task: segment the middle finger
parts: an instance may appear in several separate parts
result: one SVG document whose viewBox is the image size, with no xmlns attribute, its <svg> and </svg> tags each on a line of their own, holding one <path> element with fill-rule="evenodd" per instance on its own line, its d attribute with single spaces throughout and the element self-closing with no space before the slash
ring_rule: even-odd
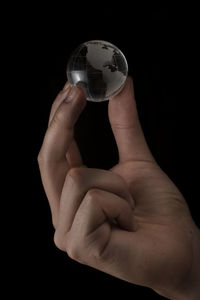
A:
<svg viewBox="0 0 200 300">
<path fill-rule="evenodd" d="M 98 188 L 115 194 L 123 198 L 131 204 L 133 200 L 129 191 L 126 183 L 121 176 L 106 170 L 87 168 L 74 168 L 69 171 L 64 184 L 61 196 L 57 227 L 57 233 L 61 236 L 65 235 L 70 229 L 77 211 L 85 195 L 90 189 L 94 188 Z"/>
</svg>

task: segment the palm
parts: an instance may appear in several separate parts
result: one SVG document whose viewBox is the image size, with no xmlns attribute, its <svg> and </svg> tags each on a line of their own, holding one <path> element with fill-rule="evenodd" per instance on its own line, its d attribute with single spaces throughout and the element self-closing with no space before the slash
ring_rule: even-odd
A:
<svg viewBox="0 0 200 300">
<path fill-rule="evenodd" d="M 171 282 L 173 286 L 178 285 L 180 280 L 190 266 L 190 262 L 184 258 L 192 256 L 187 253 L 191 250 L 189 245 L 191 245 L 189 233 L 187 232 L 188 224 L 190 221 L 190 214 L 187 206 L 181 194 L 175 186 L 154 162 L 146 161 L 129 161 L 131 162 L 120 163 L 113 167 L 111 171 L 118 174 L 124 178 L 135 201 L 134 218 L 139 229 L 135 233 L 135 238 L 140 247 L 140 254 L 138 260 L 139 266 L 144 264 L 139 259 L 147 260 L 145 272 L 143 268 L 136 271 L 141 272 L 149 275 L 144 284 L 153 287 L 156 282 L 155 288 L 160 287 L 162 291 L 162 286 L 166 286 L 166 282 Z"/>
<path fill-rule="evenodd" d="M 118 174 L 125 180 L 132 195 L 136 205 L 135 209 L 135 213 L 141 214 L 145 217 L 153 218 L 155 221 L 155 217 L 160 217 L 163 221 L 163 217 L 167 215 L 167 217 L 175 215 L 177 220 L 177 214 L 184 214 L 188 215 L 189 211 L 183 197 L 179 191 L 173 183 L 163 171 L 159 167 L 155 162 L 151 161 L 130 161 L 128 162 L 120 163 L 114 166 L 111 171 Z"/>
</svg>

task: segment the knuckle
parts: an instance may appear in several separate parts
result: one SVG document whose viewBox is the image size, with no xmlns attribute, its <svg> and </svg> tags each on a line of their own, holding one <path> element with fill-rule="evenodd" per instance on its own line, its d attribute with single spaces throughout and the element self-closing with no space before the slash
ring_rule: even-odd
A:
<svg viewBox="0 0 200 300">
<path fill-rule="evenodd" d="M 69 257 L 73 260 L 78 260 L 77 250 L 73 247 L 71 246 L 69 247 L 68 247 L 66 251 Z"/>
<path fill-rule="evenodd" d="M 85 210 L 91 215 L 92 215 L 94 211 L 95 211 L 98 206 L 98 200 L 100 196 L 100 192 L 96 189 L 92 189 L 87 192 L 83 201 L 83 205 Z"/>
<path fill-rule="evenodd" d="M 78 254 L 80 253 L 79 249 L 80 247 L 73 242 L 72 241 L 67 243 L 66 251 L 69 257 L 74 260 L 81 262 L 81 256 Z"/>
<path fill-rule="evenodd" d="M 37 157 L 37 160 L 40 167 L 41 165 L 41 167 L 48 164 L 49 161 L 48 152 L 45 146 L 42 146 L 42 147 Z"/>
<path fill-rule="evenodd" d="M 83 203 L 84 209 L 88 211 L 88 213 L 92 213 L 91 212 L 94 206 L 94 196 L 93 196 L 88 193 L 87 193 L 84 200 L 83 199 Z"/>
<path fill-rule="evenodd" d="M 37 159 L 39 166 L 44 160 L 44 154 L 42 150 L 40 150 L 39 154 L 38 154 Z"/>
<path fill-rule="evenodd" d="M 77 237 L 76 233 L 74 232 L 69 232 L 66 236 L 66 252 L 67 254 L 71 259 L 76 261 L 80 263 L 84 263 L 85 243 L 85 241 L 83 237 Z"/>
<path fill-rule="evenodd" d="M 57 230 L 54 235 L 54 243 L 58 249 L 59 249 L 63 251 L 67 251 L 66 250 L 64 246 L 63 239 L 62 241 L 61 237 L 58 235 Z"/>
<path fill-rule="evenodd" d="M 92 188 L 91 190 L 90 188 L 86 194 L 86 200 L 90 205 L 93 201 L 93 200 L 100 196 L 100 190 L 96 189 L 97 188 Z"/>
<path fill-rule="evenodd" d="M 67 178 L 69 178 L 69 179 L 78 183 L 81 183 L 83 179 L 84 175 L 84 173 L 83 168 L 77 167 L 73 167 L 75 168 L 72 168 L 68 171 Z"/>
</svg>

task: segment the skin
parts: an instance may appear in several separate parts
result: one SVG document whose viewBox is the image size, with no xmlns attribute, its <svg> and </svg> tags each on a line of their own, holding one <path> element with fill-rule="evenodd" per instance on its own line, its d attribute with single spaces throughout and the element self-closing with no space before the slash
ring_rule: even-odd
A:
<svg viewBox="0 0 200 300">
<path fill-rule="evenodd" d="M 42 181 L 51 208 L 53 224 L 55 228 L 54 240 L 57 247 L 67 253 L 69 257 L 79 262 L 90 266 L 126 281 L 151 288 L 161 295 L 171 299 L 199 299 L 200 291 L 200 231 L 192 220 L 187 204 L 179 190 L 157 164 L 148 147 L 142 131 L 138 116 L 134 94 L 132 79 L 128 78 L 124 88 L 120 93 L 109 100 L 109 120 L 117 143 L 119 154 L 119 163 L 109 170 L 88 168 L 83 164 L 79 150 L 73 136 L 74 126 L 86 103 L 83 91 L 77 87 L 72 87 L 67 83 L 54 101 L 51 111 L 48 126 L 38 158 Z"/>
</svg>

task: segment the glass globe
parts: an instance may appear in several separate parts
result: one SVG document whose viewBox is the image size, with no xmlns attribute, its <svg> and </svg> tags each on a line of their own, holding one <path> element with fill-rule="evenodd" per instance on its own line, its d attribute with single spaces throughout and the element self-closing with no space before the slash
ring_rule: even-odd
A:
<svg viewBox="0 0 200 300">
<path fill-rule="evenodd" d="M 122 52 L 118 48 L 112 44 L 108 42 L 99 40 L 93 40 L 84 43 L 79 46 L 72 54 L 68 62 L 67 67 L 67 78 L 71 85 L 77 85 L 83 88 L 87 98 L 87 100 L 92 101 L 99 102 L 107 100 L 121 91 L 125 83 L 127 77 L 128 71 L 128 67 L 126 59 Z"/>
</svg>

